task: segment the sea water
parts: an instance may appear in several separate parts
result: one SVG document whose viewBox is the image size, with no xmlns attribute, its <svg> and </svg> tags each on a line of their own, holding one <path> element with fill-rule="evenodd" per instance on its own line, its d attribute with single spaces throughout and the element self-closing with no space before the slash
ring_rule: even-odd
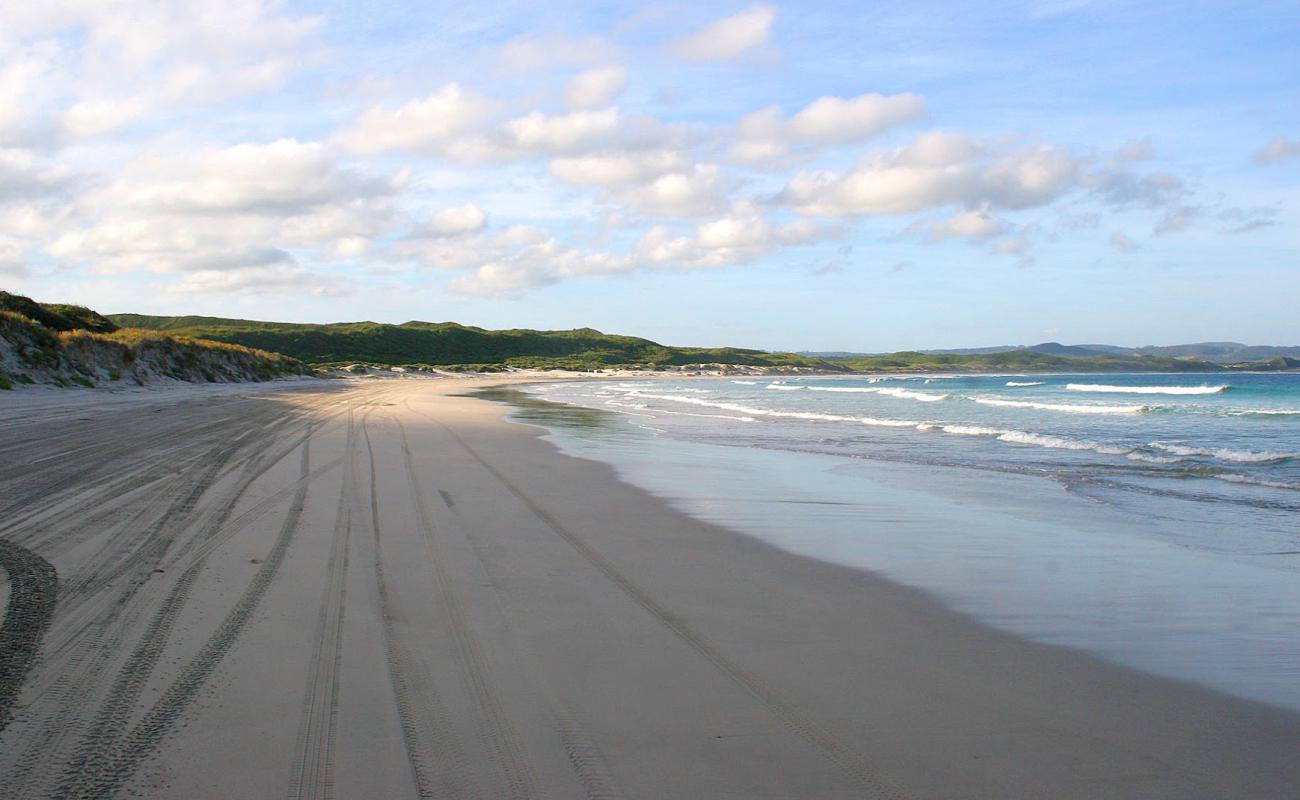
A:
<svg viewBox="0 0 1300 800">
<path fill-rule="evenodd" d="M 668 499 L 683 510 L 801 554 L 870 571 L 923 590 L 989 624 L 1043 642 L 1073 647 L 1116 662 L 1267 703 L 1300 709 L 1300 374 L 1212 374 L 1198 375 L 911 376 L 835 378 L 738 378 L 558 383 L 527 387 L 525 392 L 496 396 L 514 402 L 516 417 L 543 425 L 566 452 L 612 464 L 624 478 Z"/>
</svg>

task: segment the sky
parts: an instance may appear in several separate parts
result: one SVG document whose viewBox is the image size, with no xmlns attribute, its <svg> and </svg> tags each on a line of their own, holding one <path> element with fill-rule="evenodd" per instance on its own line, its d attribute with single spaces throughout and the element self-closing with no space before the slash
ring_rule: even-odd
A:
<svg viewBox="0 0 1300 800">
<path fill-rule="evenodd" d="M 682 345 L 864 351 L 1058 342 L 1135 345 L 1217 340 L 1300 345 L 1300 3 L 1290 2 L 804 2 L 768 3 L 294 2 L 251 0 L 8 0 L 0 26 L 0 287 L 50 302 L 77 302 L 104 312 L 207 315 L 306 322 L 448 320 L 492 328 L 594 328 Z"/>
</svg>

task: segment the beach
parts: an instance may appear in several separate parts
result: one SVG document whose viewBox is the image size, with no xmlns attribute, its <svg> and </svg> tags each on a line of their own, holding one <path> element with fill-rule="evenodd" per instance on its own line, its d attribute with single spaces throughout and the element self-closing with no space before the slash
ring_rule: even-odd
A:
<svg viewBox="0 0 1300 800">
<path fill-rule="evenodd" d="M 596 461 L 565 455 L 536 428 L 507 421 L 508 407 L 464 394 L 511 378 L 301 381 L 222 392 L 148 392 L 109 404 L 0 401 L 0 540 L 6 541 L 6 616 L 2 633 L 31 650 L 11 659 L 0 697 L 13 717 L 0 735 L 0 781 L 13 797 L 964 798 L 1286 798 L 1300 785 L 1300 714 L 1148 674 L 996 630 L 875 573 L 798 555 L 683 512 Z M 58 574 L 57 603 L 37 594 L 44 564 Z"/>
</svg>

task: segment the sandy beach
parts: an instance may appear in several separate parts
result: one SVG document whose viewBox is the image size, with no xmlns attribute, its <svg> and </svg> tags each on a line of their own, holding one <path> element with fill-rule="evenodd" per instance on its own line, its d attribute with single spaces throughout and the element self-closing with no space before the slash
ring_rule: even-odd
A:
<svg viewBox="0 0 1300 800">
<path fill-rule="evenodd" d="M 241 390 L 146 392 L 99 403 L 94 392 L 0 397 L 0 600 L 6 603 L 0 650 L 0 784 L 14 798 L 962 798 L 1289 798 L 1300 784 L 1300 715 L 1113 666 L 1073 651 L 1026 642 L 949 611 L 926 595 L 865 573 L 803 558 L 675 511 L 664 501 L 618 480 L 608 466 L 561 455 L 535 428 L 504 421 L 505 407 L 460 394 L 504 379 L 411 379 L 290 382 Z"/>
</svg>

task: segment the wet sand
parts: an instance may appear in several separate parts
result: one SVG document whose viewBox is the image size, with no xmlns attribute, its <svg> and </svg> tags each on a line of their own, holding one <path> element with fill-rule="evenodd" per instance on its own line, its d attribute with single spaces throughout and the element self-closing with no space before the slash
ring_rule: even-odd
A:
<svg viewBox="0 0 1300 800">
<path fill-rule="evenodd" d="M 0 683 L 0 784 L 11 797 L 323 798 L 1288 798 L 1300 783 L 1300 715 L 1224 697 L 992 631 L 915 592 L 864 573 L 802 558 L 680 514 L 599 464 L 562 456 L 532 428 L 505 422 L 501 405 L 454 395 L 489 381 L 408 379 L 303 383 L 235 392 L 159 392 L 108 404 L 0 399 L 0 562 L 7 580 Z M 42 599 L 48 566 L 57 572 L 57 605 Z"/>
</svg>

